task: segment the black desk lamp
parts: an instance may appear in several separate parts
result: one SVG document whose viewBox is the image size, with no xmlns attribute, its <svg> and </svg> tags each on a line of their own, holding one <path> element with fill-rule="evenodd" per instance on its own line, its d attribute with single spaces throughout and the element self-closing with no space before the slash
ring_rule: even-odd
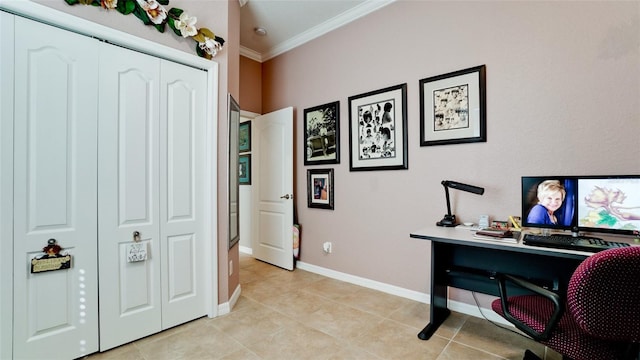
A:
<svg viewBox="0 0 640 360">
<path fill-rule="evenodd" d="M 445 190 L 447 209 L 447 213 L 442 220 L 436 223 L 437 226 L 450 227 L 454 227 L 457 225 L 455 216 L 451 212 L 450 200 L 449 195 L 449 188 L 461 190 L 481 195 L 484 193 L 484 188 L 474 186 L 448 180 L 444 180 L 440 183 L 444 186 Z"/>
</svg>

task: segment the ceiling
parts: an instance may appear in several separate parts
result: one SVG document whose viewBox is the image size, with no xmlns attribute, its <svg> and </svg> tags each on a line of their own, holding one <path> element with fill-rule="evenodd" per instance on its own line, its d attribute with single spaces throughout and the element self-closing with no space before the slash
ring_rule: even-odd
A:
<svg viewBox="0 0 640 360">
<path fill-rule="evenodd" d="M 241 5 L 240 32 L 240 38 L 241 54 L 257 61 L 262 62 L 281 54 L 335 29 L 382 7 L 395 0 L 239 0 Z M 254 29 L 259 27 L 265 29 L 267 33 L 263 36 L 257 35 Z"/>
</svg>

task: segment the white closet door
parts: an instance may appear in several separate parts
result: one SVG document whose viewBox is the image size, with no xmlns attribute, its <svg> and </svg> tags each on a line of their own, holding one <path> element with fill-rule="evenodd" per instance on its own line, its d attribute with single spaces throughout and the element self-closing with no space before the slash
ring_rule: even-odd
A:
<svg viewBox="0 0 640 360">
<path fill-rule="evenodd" d="M 206 93 L 207 85 L 205 71 L 167 61 L 161 61 L 161 70 L 160 159 L 160 199 L 162 271 L 162 327 L 165 329 L 206 315 L 205 275 L 207 258 L 204 249 L 204 221 L 203 216 L 205 200 L 203 193 L 204 185 L 205 133 Z"/>
<path fill-rule="evenodd" d="M 161 290 L 160 275 L 161 252 L 159 234 L 160 229 L 158 196 L 159 192 L 159 111 L 163 106 L 159 101 L 159 88 L 160 60 L 150 56 L 103 43 L 100 50 L 99 157 L 98 179 L 99 215 L 100 325 L 100 350 L 106 350 L 161 330 Z M 142 246 L 147 252 L 147 260 L 129 262 L 128 253 L 134 246 Z M 139 239 L 134 239 L 134 232 L 139 233 Z"/>
<path fill-rule="evenodd" d="M 98 41 L 18 17 L 15 17 L 15 99 L 14 146 L 14 358 L 63 359 L 76 358 L 98 350 L 97 285 L 97 217 L 96 213 L 97 151 L 97 53 Z M 70 269 L 31 274 L 30 259 L 40 256 L 49 239 L 54 239 L 73 257 Z"/>
</svg>

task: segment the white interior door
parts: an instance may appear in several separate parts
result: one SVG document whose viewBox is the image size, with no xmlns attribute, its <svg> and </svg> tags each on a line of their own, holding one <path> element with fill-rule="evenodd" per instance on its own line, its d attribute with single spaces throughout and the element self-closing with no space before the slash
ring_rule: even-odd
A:
<svg viewBox="0 0 640 360">
<path fill-rule="evenodd" d="M 100 349 L 105 350 L 148 335 L 161 330 L 161 259 L 159 206 L 158 202 L 159 186 L 159 110 L 162 106 L 159 101 L 159 88 L 160 60 L 151 56 L 103 43 L 100 48 L 99 163 L 98 210 L 99 214 L 100 328 Z M 147 260 L 130 262 L 127 254 L 135 246 L 142 246 L 147 252 Z M 133 236 L 137 231 L 139 238 Z"/>
<path fill-rule="evenodd" d="M 161 235 L 162 325 L 164 329 L 207 315 L 205 285 L 205 278 L 207 258 L 205 248 L 204 190 L 205 127 L 207 88 L 206 73 L 201 70 L 162 60 L 161 65 L 161 80 L 160 103 L 163 109 L 160 114 L 160 191 L 158 195 L 160 199 Z"/>
<path fill-rule="evenodd" d="M 257 117 L 252 122 L 252 153 L 253 215 L 252 252 L 254 257 L 261 260 L 289 270 L 293 269 L 293 131 L 293 108 L 290 107 Z"/>
<path fill-rule="evenodd" d="M 99 43 L 92 39 L 18 17 L 15 17 L 15 88 L 14 153 L 14 225 L 13 354 L 13 358 L 66 359 L 77 358 L 98 350 L 97 226 L 97 164 L 97 48 Z M 31 273 L 30 261 L 35 257 L 44 255 L 43 250 L 49 239 L 54 239 L 72 258 L 70 269 Z M 3 87 L 13 85 L 2 83 Z"/>
</svg>

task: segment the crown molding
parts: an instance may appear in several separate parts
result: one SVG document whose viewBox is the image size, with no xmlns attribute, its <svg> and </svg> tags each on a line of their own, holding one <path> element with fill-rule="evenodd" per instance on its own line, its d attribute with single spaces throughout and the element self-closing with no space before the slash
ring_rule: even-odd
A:
<svg viewBox="0 0 640 360">
<path fill-rule="evenodd" d="M 263 59 L 261 54 L 253 50 L 243 46 L 240 46 L 240 55 L 247 57 L 258 62 L 263 62 Z"/>
<path fill-rule="evenodd" d="M 247 55 L 244 55 L 260 62 L 266 61 L 293 49 L 319 37 L 342 26 L 354 21 L 396 1 L 397 0 L 368 0 L 360 5 L 349 10 L 331 19 L 308 30 L 288 40 L 276 45 L 268 52 L 261 54 L 253 51 L 257 56 L 252 57 Z M 242 47 L 241 52 L 242 55 Z"/>
</svg>

